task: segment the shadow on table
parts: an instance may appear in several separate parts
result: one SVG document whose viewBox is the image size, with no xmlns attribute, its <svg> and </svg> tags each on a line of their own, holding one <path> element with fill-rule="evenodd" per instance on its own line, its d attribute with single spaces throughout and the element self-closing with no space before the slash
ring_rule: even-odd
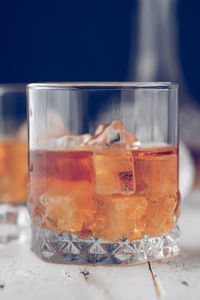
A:
<svg viewBox="0 0 200 300">
<path fill-rule="evenodd" d="M 159 261 L 156 263 L 161 264 L 168 264 L 169 267 L 174 268 L 189 270 L 191 270 L 191 271 L 197 268 L 200 269 L 200 249 L 195 248 L 195 249 L 191 247 L 192 248 L 183 248 L 181 249 L 181 253 L 176 257 L 165 260 Z"/>
</svg>

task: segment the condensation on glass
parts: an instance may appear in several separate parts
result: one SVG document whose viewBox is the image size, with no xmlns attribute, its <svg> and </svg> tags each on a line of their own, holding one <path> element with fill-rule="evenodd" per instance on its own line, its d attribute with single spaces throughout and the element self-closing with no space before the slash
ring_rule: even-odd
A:
<svg viewBox="0 0 200 300">
<path fill-rule="evenodd" d="M 0 242 L 7 242 L 20 236 L 20 224 L 24 223 L 25 213 L 25 205 L 27 196 L 28 158 L 27 132 L 26 115 L 26 86 L 19 84 L 7 84 L 3 85 L 0 85 Z"/>
<path fill-rule="evenodd" d="M 64 83 L 32 84 L 28 85 L 29 110 L 29 184 L 28 207 L 32 222 L 32 249 L 40 257 L 46 261 L 64 263 L 109 265 L 122 264 L 135 264 L 177 255 L 179 251 L 178 241 L 179 233 L 177 222 L 179 214 L 180 197 L 178 183 L 178 103 L 177 92 L 178 88 L 176 84 L 159 82 L 151 83 L 140 83 L 129 82 L 125 83 Z"/>
</svg>

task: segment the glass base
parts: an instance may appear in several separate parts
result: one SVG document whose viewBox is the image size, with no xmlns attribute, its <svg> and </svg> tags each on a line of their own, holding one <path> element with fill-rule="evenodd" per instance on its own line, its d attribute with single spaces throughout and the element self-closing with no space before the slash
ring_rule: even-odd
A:
<svg viewBox="0 0 200 300">
<path fill-rule="evenodd" d="M 105 241 L 101 239 L 96 239 L 92 237 L 88 238 L 81 238 L 74 234 L 67 232 L 58 232 L 54 231 L 34 225 L 32 225 L 32 249 L 39 257 L 48 262 L 59 263 L 102 265 L 132 265 L 142 263 L 153 260 L 158 260 L 178 255 L 180 249 L 178 245 L 179 237 L 179 229 L 177 225 L 175 225 L 172 231 L 169 235 L 163 235 L 160 237 L 149 238 L 145 235 L 144 239 L 136 240 L 131 242 L 126 239 L 123 239 L 119 242 L 115 242 Z"/>
<path fill-rule="evenodd" d="M 6 243 L 12 240 L 17 239 L 21 237 L 21 233 L 23 228 L 27 222 L 28 215 L 27 214 L 27 210 L 25 206 L 21 205 L 17 206 L 5 204 L 0 204 L 0 243 Z"/>
</svg>

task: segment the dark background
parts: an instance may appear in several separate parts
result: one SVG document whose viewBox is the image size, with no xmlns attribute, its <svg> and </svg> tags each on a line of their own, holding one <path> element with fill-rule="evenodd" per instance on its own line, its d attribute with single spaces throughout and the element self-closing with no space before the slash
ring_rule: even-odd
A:
<svg viewBox="0 0 200 300">
<path fill-rule="evenodd" d="M 137 1 L 100 0 L 86 1 L 28 1 L 1 1 L 0 18 L 0 83 L 19 83 L 55 81 L 126 81 L 131 54 L 130 48 L 132 36 L 131 31 L 131 24 L 137 11 Z M 200 64 L 200 6 L 199 1 L 179 0 L 178 5 L 177 16 L 179 33 L 178 42 L 183 73 L 192 96 L 200 102 L 199 76 Z"/>
</svg>

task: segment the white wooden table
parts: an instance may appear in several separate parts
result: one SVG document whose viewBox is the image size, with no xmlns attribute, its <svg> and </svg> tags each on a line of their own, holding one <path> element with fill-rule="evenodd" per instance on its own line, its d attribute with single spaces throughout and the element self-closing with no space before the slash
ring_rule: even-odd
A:
<svg viewBox="0 0 200 300">
<path fill-rule="evenodd" d="M 120 299 L 124 300 L 143 299 L 175 299 L 186 300 L 200 299 L 200 193 L 190 197 L 182 206 L 182 213 L 179 222 L 182 234 L 181 244 L 182 252 L 178 258 L 165 261 L 166 262 L 157 262 L 129 267 L 87 267 L 67 265 L 60 265 L 45 263 L 35 256 L 30 250 L 30 240 L 27 236 L 25 240 L 11 242 L 6 245 L 0 245 L 0 300 L 15 300 L 32 299 L 36 300 L 85 299 L 96 300 L 105 299 Z"/>
</svg>

